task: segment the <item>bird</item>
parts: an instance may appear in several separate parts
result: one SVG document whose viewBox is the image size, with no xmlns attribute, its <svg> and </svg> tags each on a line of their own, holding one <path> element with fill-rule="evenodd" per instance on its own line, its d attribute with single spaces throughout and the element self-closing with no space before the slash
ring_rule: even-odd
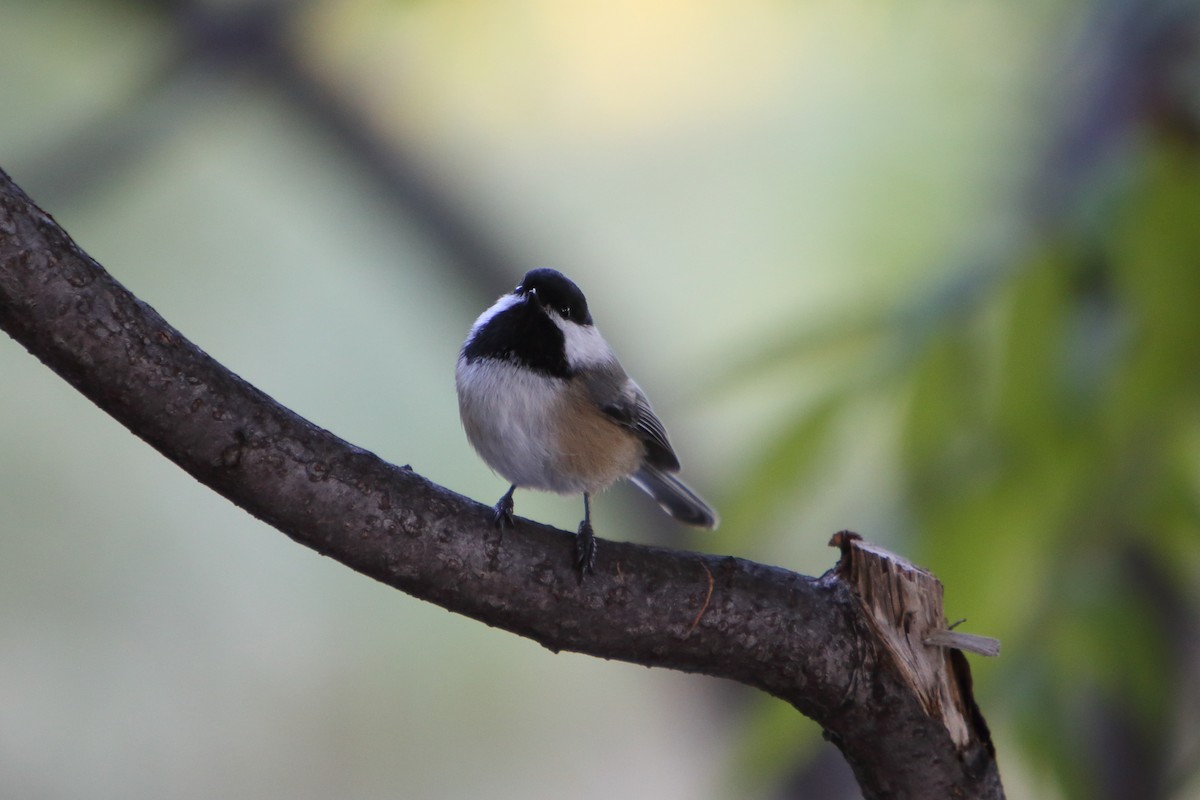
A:
<svg viewBox="0 0 1200 800">
<path fill-rule="evenodd" d="M 518 285 L 478 316 L 470 329 L 457 360 L 455 378 L 460 415 L 467 439 L 485 463 L 511 485 L 494 507 L 493 522 L 498 528 L 513 527 L 514 493 L 518 488 L 583 495 L 584 516 L 576 532 L 574 566 L 581 576 L 594 570 L 596 544 L 591 519 L 591 496 L 619 480 L 628 479 L 652 497 L 666 513 L 685 524 L 712 529 L 719 523 L 715 510 L 675 476 L 681 464 L 643 390 L 630 378 L 593 322 L 585 296 L 575 283 L 554 268 L 529 270 Z"/>
</svg>

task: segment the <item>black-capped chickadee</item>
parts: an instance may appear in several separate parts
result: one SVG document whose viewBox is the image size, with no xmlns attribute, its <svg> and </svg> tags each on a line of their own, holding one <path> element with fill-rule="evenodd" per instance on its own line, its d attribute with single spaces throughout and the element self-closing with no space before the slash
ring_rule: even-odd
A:
<svg viewBox="0 0 1200 800">
<path fill-rule="evenodd" d="M 672 474 L 681 468 L 664 429 L 640 387 L 626 373 L 593 323 L 583 292 L 570 280 L 552 268 L 528 271 L 521 283 L 480 315 L 469 332 L 456 365 L 456 383 L 461 417 L 468 439 L 486 463 L 512 485 L 495 506 L 496 525 L 512 525 L 513 493 L 518 487 L 584 495 L 584 516 L 577 533 L 576 566 L 581 572 L 592 572 L 596 546 L 590 519 L 590 495 L 626 477 L 654 498 L 668 514 L 687 524 L 713 529 L 718 523 L 716 512 Z"/>
</svg>

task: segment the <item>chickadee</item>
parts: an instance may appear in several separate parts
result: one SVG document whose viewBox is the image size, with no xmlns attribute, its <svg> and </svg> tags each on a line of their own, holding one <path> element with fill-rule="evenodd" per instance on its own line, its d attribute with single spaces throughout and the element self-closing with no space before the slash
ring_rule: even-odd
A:
<svg viewBox="0 0 1200 800">
<path fill-rule="evenodd" d="M 500 527 L 513 525 L 513 494 L 517 487 L 584 495 L 584 517 L 577 531 L 575 563 L 580 572 L 592 572 L 596 547 L 590 517 L 590 495 L 626 477 L 656 500 L 667 513 L 686 524 L 715 529 L 718 521 L 715 511 L 672 474 L 681 468 L 664 429 L 640 387 L 626 373 L 593 322 L 584 295 L 573 282 L 552 268 L 528 271 L 521 283 L 480 315 L 471 328 L 457 361 L 456 384 L 461 417 L 469 442 L 489 466 L 512 484 L 495 507 L 495 523 Z"/>
</svg>

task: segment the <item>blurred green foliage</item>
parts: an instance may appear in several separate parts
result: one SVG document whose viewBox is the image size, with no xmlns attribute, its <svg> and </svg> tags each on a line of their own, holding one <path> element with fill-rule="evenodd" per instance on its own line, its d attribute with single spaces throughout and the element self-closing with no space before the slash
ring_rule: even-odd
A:
<svg viewBox="0 0 1200 800">
<path fill-rule="evenodd" d="M 940 576 L 947 585 L 948 607 L 971 609 L 969 629 L 1002 638 L 1005 648 L 997 663 L 974 663 L 982 679 L 979 700 L 994 722 L 1010 722 L 1028 761 L 1070 798 L 1183 797 L 1198 768 L 1193 732 L 1200 729 L 1200 712 L 1194 687 L 1200 677 L 1200 257 L 1200 140 L 1147 126 L 1145 142 L 1128 150 L 1102 209 L 1080 225 L 1035 219 L 999 259 L 993 254 L 949 272 L 941 285 L 923 286 L 881 325 L 836 327 L 750 362 L 761 370 L 826 358 L 832 344 L 860 352 L 864 329 L 874 344 L 857 358 L 857 375 L 870 377 L 800 408 L 748 472 L 731 514 L 739 525 L 757 526 L 792 500 L 837 445 L 836 422 L 859 404 L 885 398 L 890 407 L 901 496 L 903 551 Z M 792 770 L 778 743 L 738 762 L 749 772 L 762 768 L 763 753 L 780 753 L 776 769 Z M 780 729 L 780 715 L 767 708 L 753 719 L 754 738 Z M 794 730 L 784 737 L 796 745 L 807 732 Z"/>
</svg>

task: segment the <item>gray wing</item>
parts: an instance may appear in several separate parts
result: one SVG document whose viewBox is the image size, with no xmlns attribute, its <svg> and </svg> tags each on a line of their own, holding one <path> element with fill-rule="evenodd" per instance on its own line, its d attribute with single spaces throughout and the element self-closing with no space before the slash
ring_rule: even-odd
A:
<svg viewBox="0 0 1200 800">
<path fill-rule="evenodd" d="M 680 464 L 669 442 L 664 426 L 654 413 L 643 391 L 623 370 L 617 363 L 608 368 L 591 370 L 585 379 L 589 394 L 593 400 L 610 418 L 634 432 L 646 448 L 646 462 L 662 472 L 674 472 L 680 470 Z"/>
</svg>

